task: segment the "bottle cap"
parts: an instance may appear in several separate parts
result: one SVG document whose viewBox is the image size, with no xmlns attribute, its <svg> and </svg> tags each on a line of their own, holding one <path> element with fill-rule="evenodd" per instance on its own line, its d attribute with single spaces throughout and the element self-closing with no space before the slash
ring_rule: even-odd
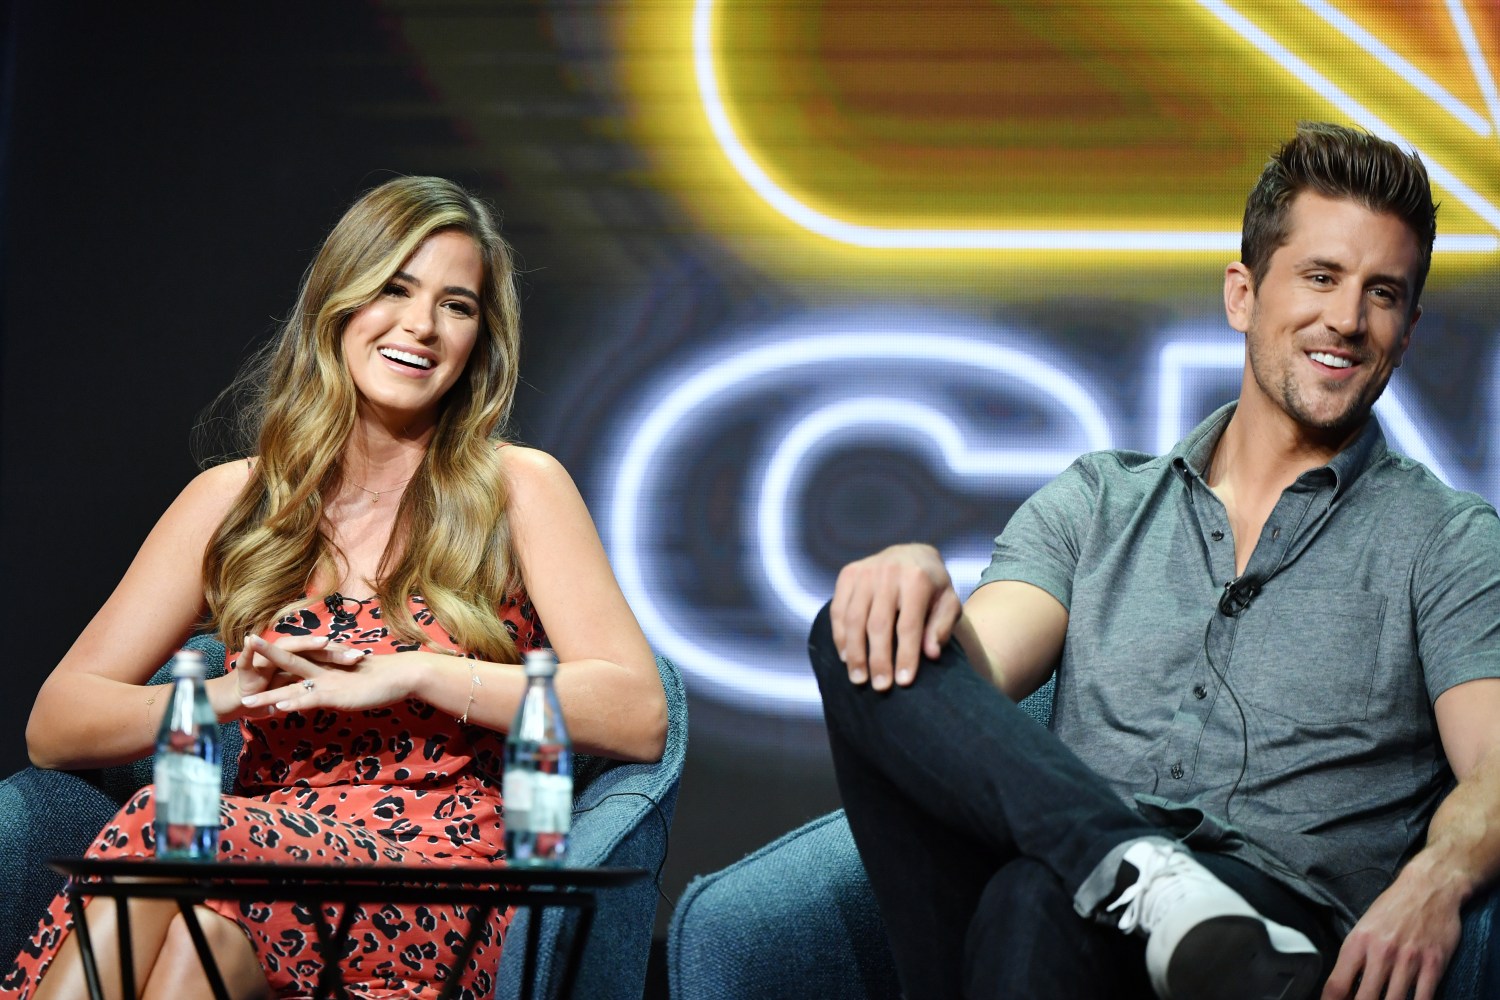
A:
<svg viewBox="0 0 1500 1000">
<path fill-rule="evenodd" d="M 172 662 L 172 677 L 204 677 L 206 673 L 206 668 L 201 651 L 190 649 L 181 649 L 175 655 Z"/>
<path fill-rule="evenodd" d="M 535 677 L 548 677 L 555 676 L 557 669 L 557 660 L 554 652 L 550 649 L 543 648 L 526 652 L 525 667 L 525 674 L 528 678 Z"/>
</svg>

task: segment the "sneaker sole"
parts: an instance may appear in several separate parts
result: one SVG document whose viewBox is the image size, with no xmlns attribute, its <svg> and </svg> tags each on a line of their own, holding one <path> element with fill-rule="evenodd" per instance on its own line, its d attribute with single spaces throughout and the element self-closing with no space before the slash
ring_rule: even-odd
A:
<svg viewBox="0 0 1500 1000">
<path fill-rule="evenodd" d="M 1306 1000 L 1319 985 L 1322 964 L 1321 956 L 1315 951 L 1301 950 L 1302 944 L 1292 944 L 1289 951 L 1277 950 L 1266 921 L 1255 917 L 1227 915 L 1205 921 L 1188 932 L 1173 951 L 1167 970 L 1164 1000 Z M 1284 929 L 1304 943 L 1307 939 L 1297 932 Z"/>
</svg>

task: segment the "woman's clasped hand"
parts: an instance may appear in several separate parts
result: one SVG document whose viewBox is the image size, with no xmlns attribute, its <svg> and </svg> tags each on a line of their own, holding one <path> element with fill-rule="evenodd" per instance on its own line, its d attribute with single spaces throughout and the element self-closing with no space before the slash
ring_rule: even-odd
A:
<svg viewBox="0 0 1500 1000">
<path fill-rule="evenodd" d="M 246 636 L 244 649 L 251 654 L 252 671 L 266 678 L 260 690 L 250 691 L 241 683 L 242 703 L 246 709 L 273 712 L 307 711 L 314 708 L 360 709 L 381 708 L 413 695 L 412 673 L 423 669 L 423 658 L 434 654 L 412 651 L 380 655 L 329 642 L 325 636 L 287 636 L 271 642 L 260 636 Z"/>
</svg>

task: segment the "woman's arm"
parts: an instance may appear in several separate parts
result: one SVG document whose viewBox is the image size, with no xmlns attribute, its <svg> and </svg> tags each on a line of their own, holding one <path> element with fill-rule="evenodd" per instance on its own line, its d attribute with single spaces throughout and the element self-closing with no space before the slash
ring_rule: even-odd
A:
<svg viewBox="0 0 1500 1000">
<path fill-rule="evenodd" d="M 651 761 L 660 759 L 666 740 L 666 702 L 654 656 L 616 580 L 591 517 L 571 477 L 553 457 L 537 450 L 511 446 L 498 452 L 509 488 L 512 539 L 528 594 L 560 661 L 556 687 L 570 731 L 582 749 L 628 759 Z M 525 679 L 513 699 L 506 698 L 497 727 L 509 729 Z M 464 677 L 463 700 L 469 695 Z"/>
<path fill-rule="evenodd" d="M 151 752 L 166 707 L 165 688 L 144 686 L 146 681 L 172 655 L 200 619 L 205 608 L 201 564 L 206 546 L 247 477 L 244 463 L 230 463 L 201 473 L 184 489 L 153 528 L 115 590 L 42 685 L 25 730 L 30 760 L 39 767 L 74 768 L 105 766 L 131 761 Z M 217 707 L 223 701 L 225 710 L 237 707 L 234 678 L 220 678 L 209 683 Z"/>
<path fill-rule="evenodd" d="M 561 661 L 556 685 L 571 737 L 580 751 L 630 760 L 660 760 L 666 737 L 666 700 L 652 653 L 613 576 L 591 518 L 573 482 L 561 465 L 545 453 L 513 446 L 500 450 L 501 469 L 508 483 L 512 539 L 529 596 Z M 415 697 L 456 718 L 466 714 L 470 722 L 504 732 L 511 725 L 526 684 L 520 666 L 494 664 L 423 651 L 361 657 L 350 668 L 318 665 L 283 648 L 254 639 L 254 650 L 278 670 L 315 681 L 312 691 L 293 683 L 248 699 L 247 708 L 305 711 L 318 705 L 352 710 L 389 704 L 407 696 Z"/>
</svg>

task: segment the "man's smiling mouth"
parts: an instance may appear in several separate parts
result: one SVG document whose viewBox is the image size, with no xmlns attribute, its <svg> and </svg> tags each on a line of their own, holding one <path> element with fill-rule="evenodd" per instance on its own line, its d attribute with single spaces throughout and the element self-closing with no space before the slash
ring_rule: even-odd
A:
<svg viewBox="0 0 1500 1000">
<path fill-rule="evenodd" d="M 1352 360 L 1324 352 L 1314 351 L 1308 353 L 1308 357 L 1314 361 L 1333 368 L 1349 368 L 1355 364 Z"/>
</svg>

